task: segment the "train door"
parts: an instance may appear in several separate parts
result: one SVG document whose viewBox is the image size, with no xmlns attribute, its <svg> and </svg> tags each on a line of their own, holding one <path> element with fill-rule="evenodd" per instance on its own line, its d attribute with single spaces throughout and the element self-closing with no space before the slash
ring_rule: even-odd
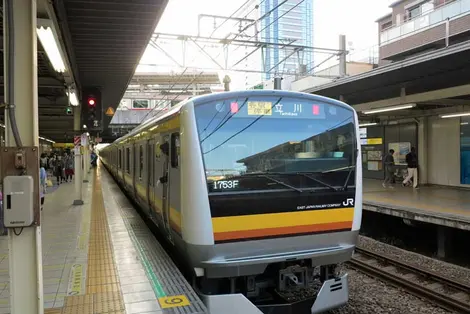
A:
<svg viewBox="0 0 470 314">
<path fill-rule="evenodd" d="M 170 153 L 169 155 L 170 147 L 170 139 L 169 135 L 164 135 L 161 147 L 162 153 L 162 177 L 160 177 L 159 182 L 162 186 L 162 217 L 166 232 L 170 241 L 172 241 L 170 222 L 170 212 L 169 195 L 170 179 L 169 175 L 170 167 Z"/>
</svg>

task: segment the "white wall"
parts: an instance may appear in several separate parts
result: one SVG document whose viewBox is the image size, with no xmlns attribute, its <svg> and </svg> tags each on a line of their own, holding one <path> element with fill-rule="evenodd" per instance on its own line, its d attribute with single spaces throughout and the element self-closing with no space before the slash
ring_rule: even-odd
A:
<svg viewBox="0 0 470 314">
<path fill-rule="evenodd" d="M 308 76 L 300 79 L 291 83 L 291 90 L 296 91 L 304 91 L 308 89 L 316 86 L 320 86 L 331 82 L 333 79 L 322 77 L 320 76 L 330 76 L 335 77 L 339 76 L 339 64 L 337 64 L 322 70 L 315 73 L 316 76 Z M 369 71 L 373 69 L 373 65 L 365 63 L 357 62 L 346 62 L 346 71 L 347 75 L 351 76 L 355 75 Z"/>
<path fill-rule="evenodd" d="M 360 62 L 347 62 L 346 65 L 346 74 L 350 76 L 351 76 L 367 72 L 373 69 L 373 64 L 366 63 Z M 339 64 L 337 64 L 332 66 L 316 72 L 315 74 L 317 75 L 324 76 L 339 76 L 340 74 L 339 68 Z"/>
<path fill-rule="evenodd" d="M 428 170 L 427 168 L 428 183 L 432 184 L 456 186 L 463 186 L 468 187 L 468 185 L 460 185 L 460 118 L 446 119 L 442 119 L 438 117 L 433 117 L 428 120 L 427 154 Z"/>
<path fill-rule="evenodd" d="M 308 76 L 294 82 L 292 82 L 291 86 L 291 90 L 294 91 L 304 91 L 315 86 L 326 84 L 332 81 L 332 79 L 323 78 L 319 77 Z"/>
</svg>

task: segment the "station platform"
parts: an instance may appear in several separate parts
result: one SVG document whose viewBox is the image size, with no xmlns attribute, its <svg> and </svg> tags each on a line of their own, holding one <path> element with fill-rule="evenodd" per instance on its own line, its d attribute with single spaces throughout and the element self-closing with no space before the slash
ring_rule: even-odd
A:
<svg viewBox="0 0 470 314">
<path fill-rule="evenodd" d="M 74 183 L 66 183 L 48 190 L 42 215 L 43 272 L 45 314 L 65 314 L 172 313 L 188 314 L 193 313 L 208 313 L 205 306 L 184 278 L 133 207 L 104 168 L 101 167 L 91 173 L 89 183 L 84 183 L 84 206 L 72 206 L 74 191 Z M 8 237 L 0 237 L 0 313 L 10 313 L 9 297 L 8 252 Z"/>
<path fill-rule="evenodd" d="M 363 179 L 363 209 L 366 210 L 395 216 L 407 219 L 420 221 L 465 230 L 470 230 L 470 190 L 449 187 L 433 186 L 421 186 L 418 190 L 411 187 L 402 187 L 401 184 L 395 184 L 393 189 L 383 187 L 381 180 Z"/>
</svg>

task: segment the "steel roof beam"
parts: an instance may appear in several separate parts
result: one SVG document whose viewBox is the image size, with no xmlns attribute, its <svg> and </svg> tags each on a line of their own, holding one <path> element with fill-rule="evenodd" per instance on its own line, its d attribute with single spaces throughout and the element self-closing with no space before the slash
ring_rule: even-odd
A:
<svg viewBox="0 0 470 314">
<path fill-rule="evenodd" d="M 464 42 L 466 43 L 459 44 L 441 49 L 404 60 L 386 65 L 384 65 L 370 71 L 352 76 L 339 79 L 333 82 L 318 86 L 313 87 L 306 90 L 303 92 L 312 93 L 319 92 L 331 88 L 338 87 L 365 79 L 374 77 L 382 74 L 386 74 L 393 71 L 405 69 L 407 67 L 415 65 L 427 61 L 432 61 L 443 57 L 450 56 L 456 53 L 463 52 L 470 50 L 470 42 Z"/>
<path fill-rule="evenodd" d="M 354 108 L 358 111 L 368 110 L 373 109 L 389 106 L 397 105 L 407 103 L 420 103 L 429 101 L 433 101 L 441 99 L 469 95 L 470 93 L 470 84 L 441 89 L 422 93 L 407 95 L 403 97 L 398 96 L 398 97 L 386 99 L 365 103 L 354 105 Z"/>
</svg>

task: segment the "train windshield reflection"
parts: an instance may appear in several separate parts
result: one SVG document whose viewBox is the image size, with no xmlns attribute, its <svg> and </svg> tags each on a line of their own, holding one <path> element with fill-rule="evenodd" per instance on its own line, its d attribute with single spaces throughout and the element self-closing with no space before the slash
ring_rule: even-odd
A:
<svg viewBox="0 0 470 314">
<path fill-rule="evenodd" d="M 274 174 L 276 181 L 280 179 L 296 187 L 326 186 L 320 183 L 326 177 L 327 185 L 342 185 L 348 174 L 354 182 L 354 175 L 349 174 L 355 165 L 356 148 L 353 110 L 330 104 L 313 102 L 307 99 L 268 97 L 249 97 L 251 98 L 229 99 L 212 102 L 196 106 L 195 110 L 199 136 L 206 174 L 210 190 L 242 190 L 258 188 L 280 188 L 262 176 L 254 176 L 254 174 Z M 315 175 L 316 181 L 302 175 L 296 175 L 304 178 L 299 182 L 292 182 L 299 179 L 292 178 L 292 174 L 307 173 Z M 233 181 L 234 178 L 247 178 L 246 183 Z M 218 184 L 212 184 L 217 181 L 222 181 Z"/>
</svg>

